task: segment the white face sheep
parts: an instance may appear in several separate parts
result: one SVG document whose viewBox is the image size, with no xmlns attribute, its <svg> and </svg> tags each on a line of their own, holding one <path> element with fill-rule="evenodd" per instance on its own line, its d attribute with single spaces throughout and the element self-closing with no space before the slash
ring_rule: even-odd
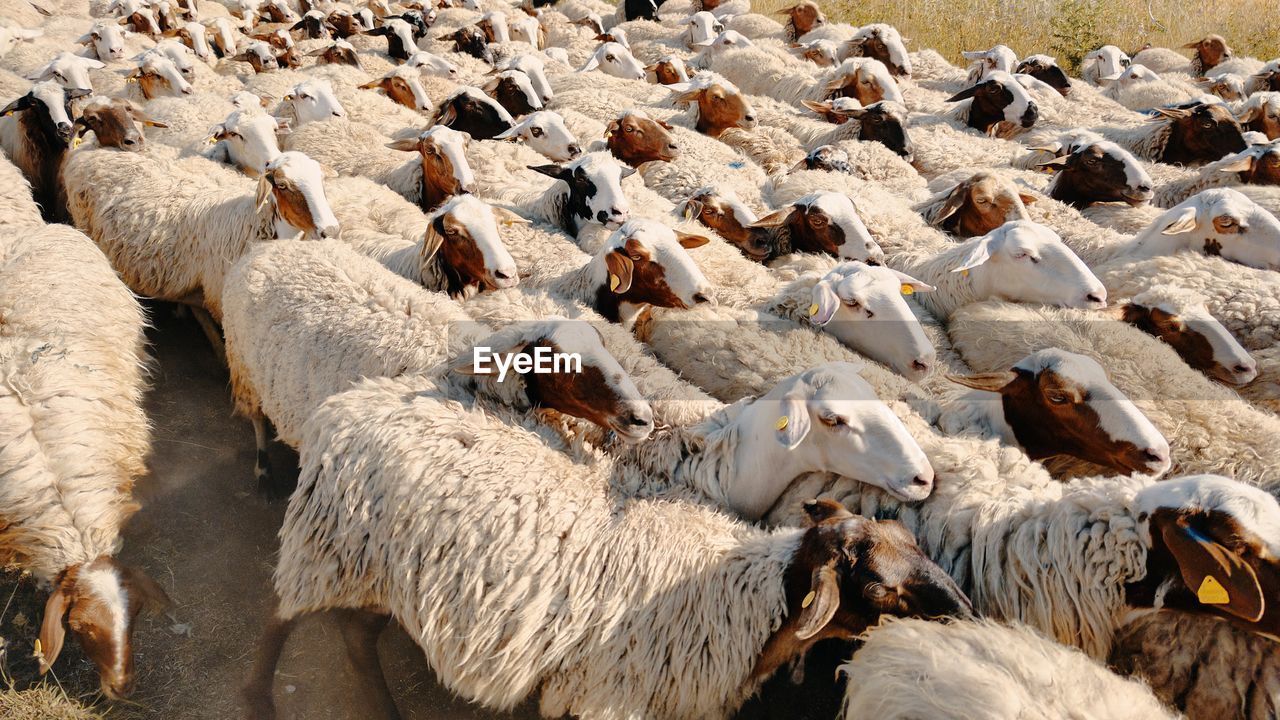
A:
<svg viewBox="0 0 1280 720">
<path fill-rule="evenodd" d="M 185 43 L 200 60 L 210 63 L 214 58 L 214 54 L 209 43 L 206 28 L 202 23 L 192 21 L 184 24 L 176 33 L 177 37 Z"/>
<path fill-rule="evenodd" d="M 983 51 L 963 51 L 962 56 L 971 63 L 967 80 L 971 84 L 979 82 L 991 71 L 1000 71 L 1008 73 L 1013 73 L 1017 64 L 1017 55 L 1007 45 L 999 44 L 990 49 Z"/>
<path fill-rule="evenodd" d="M 320 165 L 302 153 L 285 151 L 270 161 L 260 177 L 256 193 L 256 206 L 261 209 L 268 201 L 275 204 L 275 238 L 288 238 L 300 235 L 313 235 L 322 238 L 337 237 L 339 224 L 324 193 L 323 182 L 324 172 Z"/>
<path fill-rule="evenodd" d="M 833 97 L 847 97 L 856 99 L 862 106 L 869 106 L 877 102 L 885 100 L 901 103 L 905 102 L 898 86 L 886 66 L 879 61 L 871 58 L 851 58 L 840 64 L 826 88 Z"/>
<path fill-rule="evenodd" d="M 522 53 L 506 62 L 501 69 L 510 70 L 517 70 L 526 74 L 544 105 L 551 102 L 554 97 L 554 92 L 545 73 L 545 64 L 540 56 L 530 53 Z"/>
<path fill-rule="evenodd" d="M 646 306 L 673 308 L 690 308 L 700 304 L 713 304 L 711 286 L 686 251 L 708 243 L 708 238 L 677 232 L 653 220 L 639 219 L 627 222 L 617 229 L 593 257 L 588 273 L 591 284 L 597 288 L 593 309 L 612 322 L 631 323 Z"/>
<path fill-rule="evenodd" d="M 1257 377 L 1258 371 L 1256 362 L 1222 324 L 1209 313 L 1202 296 L 1171 286 L 1159 286 L 1135 296 L 1123 306 L 1121 313 L 1123 320 L 1154 336 L 1158 337 L 1175 349 L 1189 365 L 1229 384 L 1238 385 L 1247 384 Z"/>
<path fill-rule="evenodd" d="M 630 216 L 630 204 L 621 187 L 621 179 L 637 172 L 632 168 L 623 166 L 606 152 L 592 152 L 566 165 L 549 165 L 533 166 L 529 168 L 563 183 L 567 186 L 558 200 L 557 214 L 560 227 L 575 237 L 583 225 L 594 223 L 613 229 L 619 228 Z"/>
<path fill-rule="evenodd" d="M 1237 119 L 1245 130 L 1261 132 L 1270 140 L 1280 139 L 1280 93 L 1270 92 L 1261 92 L 1253 94 L 1236 112 Z"/>
<path fill-rule="evenodd" d="M 1107 45 L 1089 53 L 1083 58 L 1081 71 L 1083 79 L 1095 86 L 1103 86 L 1119 78 L 1124 71 L 1130 66 L 1131 60 L 1128 55 L 1113 45 Z"/>
<path fill-rule="evenodd" d="M 307 123 L 346 117 L 347 113 L 335 95 L 330 82 L 324 78 L 312 78 L 294 86 L 290 92 L 282 99 L 291 106 L 296 120 L 296 127 Z"/>
<path fill-rule="evenodd" d="M 1042 163 L 1038 167 L 1056 169 L 1056 175 L 1049 188 L 1050 197 L 1077 208 L 1084 208 L 1096 202 L 1123 202 L 1136 206 L 1148 203 L 1154 195 L 1154 181 L 1134 156 L 1115 143 L 1108 141 L 1096 141 L 1083 144 L 1067 155 Z"/>
<path fill-rule="evenodd" d="M 162 53 L 172 61 L 179 70 L 182 76 L 190 82 L 195 79 L 194 63 L 190 49 L 185 45 L 174 40 L 163 40 L 156 44 L 154 51 Z"/>
<path fill-rule="evenodd" d="M 238 53 L 237 30 L 238 23 L 229 17 L 219 17 L 205 22 L 206 26 L 214 31 L 212 47 L 216 55 L 229 58 L 234 56 Z"/>
<path fill-rule="evenodd" d="M 537 49 L 542 49 L 545 45 L 545 32 L 537 17 L 520 14 L 508 22 L 509 31 L 512 40 L 525 42 Z"/>
<path fill-rule="evenodd" d="M 95 59 L 76 55 L 63 50 L 48 63 L 30 74 L 27 78 L 35 82 L 52 79 L 65 88 L 72 90 L 82 90 L 93 91 L 88 73 L 88 69 L 101 69 L 106 67 L 104 63 Z"/>
<path fill-rule="evenodd" d="M 99 60 L 106 61 L 123 59 L 125 55 L 124 34 L 118 23 L 101 21 L 94 24 L 88 33 L 81 37 L 77 42 L 93 48 Z"/>
<path fill-rule="evenodd" d="M 433 210 L 452 196 L 471 192 L 477 180 L 464 152 L 472 140 L 469 135 L 437 124 L 415 137 L 399 139 L 387 144 L 389 148 L 402 151 L 420 153 L 422 165 L 422 184 L 419 203 L 424 212 Z"/>
<path fill-rule="evenodd" d="M 981 237 L 965 243 L 966 250 L 959 266 L 951 269 L 952 274 L 962 275 L 979 297 L 1001 298 L 1016 302 L 1036 302 L 1073 308 L 1098 309 L 1106 306 L 1107 290 L 1080 258 L 1063 243 L 1060 237 L 1049 228 L 1027 220 L 1010 221 Z"/>
<path fill-rule="evenodd" d="M 1220 98 L 1224 101 L 1234 103 L 1246 100 L 1249 96 L 1246 90 L 1246 80 L 1244 76 L 1234 73 L 1226 73 L 1212 78 L 1199 78 L 1196 83 L 1201 89 Z"/>
<path fill-rule="evenodd" d="M 791 54 L 809 61 L 820 67 L 831 67 L 839 64 L 839 46 L 832 40 L 821 39 L 799 44 L 795 44 L 790 47 Z"/>
<path fill-rule="evenodd" d="M 539 111 L 528 114 L 513 127 L 499 135 L 494 139 L 504 139 L 519 140 L 549 159 L 556 162 L 570 162 L 582 154 L 581 146 L 567 127 L 562 117 L 557 113 L 550 111 Z"/>
<path fill-rule="evenodd" d="M 436 253 L 440 254 L 448 283 L 447 292 L 452 296 L 463 296 L 480 289 L 498 289 L 514 287 L 519 283 L 516 265 L 500 238 L 493 208 L 468 193 L 453 197 L 430 216 L 423 253 L 424 262 L 430 260 Z"/>
<path fill-rule="evenodd" d="M 485 34 L 489 43 L 505 43 L 510 42 L 510 33 L 505 13 L 498 11 L 491 11 L 484 14 L 476 24 Z"/>
<path fill-rule="evenodd" d="M 685 46 L 693 51 L 711 44 L 718 34 L 724 31 L 724 26 L 711 12 L 701 11 L 692 15 L 685 21 L 686 29 L 683 36 Z"/>
<path fill-rule="evenodd" d="M 529 76 L 518 70 L 503 70 L 490 78 L 482 89 L 493 98 L 515 118 L 523 116 L 543 108 L 543 103 Z"/>
<path fill-rule="evenodd" d="M 884 258 L 883 251 L 870 234 L 849 197 L 841 193 L 824 191 L 806 195 L 788 206 L 753 223 L 752 228 L 762 231 L 763 238 L 752 243 L 752 247 L 768 247 L 767 260 L 793 252 L 823 253 L 843 259 L 882 263 Z"/>
<path fill-rule="evenodd" d="M 389 99 L 412 110 L 421 111 L 429 110 L 434 106 L 422 84 L 419 71 L 402 64 L 392 69 L 381 78 L 358 86 L 361 89 L 381 89 Z"/>
<path fill-rule="evenodd" d="M 887 24 L 878 23 L 861 27 L 841 49 L 841 60 L 854 56 L 874 58 L 883 63 L 895 77 L 906 77 L 911 75 L 912 66 L 902 38 L 897 29 Z"/>
<path fill-rule="evenodd" d="M 457 77 L 458 71 L 455 65 L 442 57 L 425 51 L 417 51 L 406 61 L 405 65 L 412 68 L 416 68 L 421 72 L 432 76 L 448 78 Z"/>
<path fill-rule="evenodd" d="M 597 69 L 606 74 L 619 78 L 641 80 L 645 79 L 645 67 L 626 48 L 615 42 L 607 42 L 600 45 L 578 72 L 588 72 Z"/>
<path fill-rule="evenodd" d="M 234 61 L 250 63 L 255 73 L 268 72 L 279 68 L 279 63 L 270 45 L 263 41 L 255 40 L 246 46 L 242 52 L 230 58 Z"/>
<path fill-rule="evenodd" d="M 1001 122 L 1024 128 L 1032 127 L 1038 118 L 1038 107 L 1025 88 L 1011 74 L 993 71 L 981 82 L 948 98 L 948 102 L 956 102 L 971 98 L 971 103 L 967 110 L 967 125 L 988 134 Z"/>
<path fill-rule="evenodd" d="M 289 132 L 287 122 L 268 115 L 255 108 L 233 111 L 223 122 L 211 127 L 209 141 L 224 143 L 230 163 L 252 176 L 259 176 L 266 168 L 267 164 L 281 153 L 277 140 L 277 134 Z"/>
<path fill-rule="evenodd" d="M 1238 191 L 1228 188 L 1215 188 L 1197 194 L 1164 213 L 1131 241 L 1127 252 L 1135 257 L 1150 257 L 1175 253 L 1181 250 L 1197 250 L 1256 268 L 1280 270 L 1280 223 L 1275 216 Z"/>
<path fill-rule="evenodd" d="M 194 88 L 183 76 L 176 64 L 161 52 L 149 50 L 140 58 L 138 66 L 128 75 L 129 79 L 137 83 L 144 97 L 148 100 L 164 96 L 180 97 L 194 94 Z"/>
<path fill-rule="evenodd" d="M 19 42 L 26 41 L 31 41 L 39 37 L 44 33 L 41 30 L 7 26 L 0 26 L 0 58 L 9 53 Z"/>
<path fill-rule="evenodd" d="M 1074 456 L 1120 472 L 1162 475 L 1171 465 L 1169 444 L 1137 407 L 1111 383 L 1102 367 L 1091 358 L 1054 348 L 1033 352 L 1007 371 L 968 376 L 949 376 L 952 380 L 980 392 L 986 405 L 988 427 L 1009 444 L 1021 446 L 1033 460 L 1063 454 Z"/>
<path fill-rule="evenodd" d="M 891 368 L 908 379 L 918 381 L 927 375 L 936 361 L 936 351 L 903 297 L 908 294 L 934 291 L 933 287 L 905 274 L 886 267 L 870 266 L 860 262 L 842 264 L 831 270 L 813 287 L 810 320 L 847 346 Z"/>
</svg>

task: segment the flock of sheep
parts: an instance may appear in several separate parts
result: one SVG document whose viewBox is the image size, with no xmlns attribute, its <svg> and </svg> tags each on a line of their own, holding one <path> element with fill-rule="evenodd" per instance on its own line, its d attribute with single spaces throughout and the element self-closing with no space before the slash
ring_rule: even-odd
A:
<svg viewBox="0 0 1280 720">
<path fill-rule="evenodd" d="M 188 305 L 229 367 L 236 408 L 255 425 L 260 487 L 289 497 L 274 584 L 278 600 L 242 694 L 247 718 L 274 718 L 273 676 L 294 621 L 312 612 L 336 612 L 371 717 L 399 717 L 376 653 L 378 633 L 393 619 L 408 631 L 443 684 L 468 700 L 502 711 L 535 696 L 548 718 L 729 717 L 775 673 L 803 677 L 806 652 L 821 640 L 847 642 L 842 718 L 1276 718 L 1280 702 L 1280 460 L 1270 448 L 1280 426 L 1280 63 L 1239 57 L 1216 35 L 1176 50 L 1098 48 L 1073 80 L 1047 55 L 1018 56 L 1006 45 L 967 54 L 968 69 L 907 45 L 892 26 L 830 23 L 811 0 L 766 18 L 741 0 L 461 2 L 273 0 L 46 0 L 10 3 L 0 36 L 0 424 L 0 558 L 50 586 L 36 654 L 47 671 L 71 632 L 97 667 L 105 696 L 122 699 L 133 690 L 132 626 L 141 609 L 169 602 L 159 583 L 114 559 L 148 450 L 142 296 Z M 581 366 L 499 375 L 476 364 L 474 349 L 574 355 Z M 298 488 L 284 488 L 266 459 L 272 433 L 300 453 Z"/>
</svg>

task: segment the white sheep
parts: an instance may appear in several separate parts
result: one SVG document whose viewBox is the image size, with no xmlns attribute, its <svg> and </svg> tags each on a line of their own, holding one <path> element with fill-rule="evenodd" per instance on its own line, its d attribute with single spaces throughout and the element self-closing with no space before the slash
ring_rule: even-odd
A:
<svg viewBox="0 0 1280 720">
<path fill-rule="evenodd" d="M 843 703 L 843 717 L 849 720 L 872 717 L 888 720 L 910 720 L 927 717 L 942 720 L 965 720 L 977 709 L 992 720 L 1020 720 L 1031 717 L 1067 717 L 1083 714 L 1099 720 L 1176 720 L 1178 716 L 1163 705 L 1142 682 L 1122 678 L 1076 649 L 1065 647 L 1022 625 L 1002 625 L 988 621 L 941 624 L 908 619 L 888 620 L 868 632 L 850 661 L 842 665 L 839 671 L 849 679 Z"/>
</svg>

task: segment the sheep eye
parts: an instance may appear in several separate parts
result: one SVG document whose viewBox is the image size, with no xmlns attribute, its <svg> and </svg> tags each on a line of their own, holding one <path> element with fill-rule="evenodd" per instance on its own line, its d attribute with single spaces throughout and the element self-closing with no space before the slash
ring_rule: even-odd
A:
<svg viewBox="0 0 1280 720">
<path fill-rule="evenodd" d="M 636 253 L 631 253 L 633 254 L 629 254 L 630 259 L 635 262 L 640 262 L 643 260 L 642 256 Z"/>
<path fill-rule="evenodd" d="M 449 228 L 446 230 L 446 234 L 450 237 L 457 237 L 458 233 L 457 229 L 453 228 Z"/>
<path fill-rule="evenodd" d="M 615 62 L 615 57 L 612 55 L 606 55 L 605 57 L 605 61 L 608 62 Z"/>
<path fill-rule="evenodd" d="M 832 415 L 823 415 L 819 417 L 820 422 L 825 425 L 833 428 L 848 425 L 843 417 Z"/>
<path fill-rule="evenodd" d="M 1224 227 L 1230 227 L 1235 225 L 1236 223 L 1234 219 L 1230 217 L 1226 216 L 1222 216 L 1217 219 L 1217 225 Z"/>
<path fill-rule="evenodd" d="M 537 127 L 533 127 L 530 132 L 533 137 L 541 137 L 543 134 L 543 130 Z"/>
<path fill-rule="evenodd" d="M 1067 404 L 1068 400 L 1067 396 L 1059 394 L 1050 395 L 1049 399 L 1050 403 L 1057 405 L 1062 405 Z"/>
<path fill-rule="evenodd" d="M 860 308 L 861 304 L 858 300 L 854 299 L 844 299 L 842 301 L 845 306 L 851 309 L 856 310 Z"/>
</svg>

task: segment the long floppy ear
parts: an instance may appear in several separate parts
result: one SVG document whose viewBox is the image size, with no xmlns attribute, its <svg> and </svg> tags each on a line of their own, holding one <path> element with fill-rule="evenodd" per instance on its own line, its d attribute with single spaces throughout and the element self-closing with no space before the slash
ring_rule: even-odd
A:
<svg viewBox="0 0 1280 720">
<path fill-rule="evenodd" d="M 605 255 L 605 261 L 609 276 L 610 290 L 616 294 L 622 294 L 628 291 L 631 286 L 633 279 L 634 263 L 622 249 L 614 249 Z"/>
<path fill-rule="evenodd" d="M 581 68 L 576 72 L 588 72 L 599 67 L 599 60 L 597 55 L 593 54 Z"/>
<path fill-rule="evenodd" d="M 419 148 L 418 139 L 415 137 L 397 139 L 385 144 L 385 147 L 395 150 L 407 152 L 418 152 Z"/>
<path fill-rule="evenodd" d="M 991 235 L 980 237 L 973 245 L 957 267 L 951 270 L 951 272 L 964 272 L 981 265 L 985 263 L 990 259 L 990 255 L 992 240 Z"/>
<path fill-rule="evenodd" d="M 795 205 L 785 207 L 766 216 L 749 225 L 749 227 L 758 228 L 774 228 L 783 226 L 789 221 L 792 214 L 797 211 Z"/>
<path fill-rule="evenodd" d="M 83 65 L 91 69 L 102 69 L 106 67 L 105 63 L 104 63 L 99 60 L 91 58 L 81 58 L 80 61 Z"/>
<path fill-rule="evenodd" d="M 0 109 L 0 117 L 8 116 L 20 111 L 25 110 L 31 107 L 33 103 L 33 98 L 28 94 L 15 99 L 2 109 Z"/>
<path fill-rule="evenodd" d="M 26 79 L 36 82 L 44 80 L 52 77 L 52 62 L 50 62 L 38 69 L 27 75 Z"/>
<path fill-rule="evenodd" d="M 1186 516 L 1180 514 L 1174 520 L 1162 512 L 1152 515 L 1152 524 L 1159 526 L 1162 538 L 1177 563 L 1181 575 L 1188 588 L 1196 593 L 1201 603 L 1219 608 L 1248 622 L 1256 622 L 1262 618 L 1265 610 L 1266 600 L 1255 572 L 1237 553 L 1190 525 Z"/>
<path fill-rule="evenodd" d="M 692 84 L 681 83 L 671 85 L 666 88 L 675 92 L 668 99 L 674 103 L 698 103 L 706 88 L 691 87 Z M 679 89 L 681 85 L 690 85 L 683 90 Z"/>
<path fill-rule="evenodd" d="M 169 125 L 154 120 L 147 116 L 145 112 L 134 103 L 129 102 L 128 111 L 132 118 L 137 122 L 146 126 L 167 129 Z"/>
<path fill-rule="evenodd" d="M 528 169 L 558 180 L 568 180 L 568 171 L 563 167 L 557 164 L 548 164 L 533 166 L 527 166 Z"/>
<path fill-rule="evenodd" d="M 1264 116 L 1264 109 L 1259 105 L 1254 105 L 1249 107 L 1237 115 L 1238 122 L 1242 124 L 1253 122 L 1260 119 Z"/>
<path fill-rule="evenodd" d="M 76 40 L 74 43 L 87 46 L 93 43 L 93 37 L 92 33 L 87 33 Z"/>
<path fill-rule="evenodd" d="M 820 102 L 807 99 L 803 99 L 802 103 L 805 107 L 814 112 L 820 114 L 826 114 L 832 112 L 832 104 L 830 100 Z"/>
<path fill-rule="evenodd" d="M 1032 195 L 1028 193 L 1020 192 L 1018 194 L 1019 199 L 1026 205 L 1032 204 L 1038 201 L 1037 196 Z"/>
<path fill-rule="evenodd" d="M 972 184 L 970 180 L 966 180 L 953 187 L 939 210 L 933 214 L 931 224 L 937 226 L 957 212 L 963 204 L 967 196 Z"/>
<path fill-rule="evenodd" d="M 703 246 L 710 242 L 709 238 L 699 235 L 687 233 L 679 230 L 674 230 L 678 242 L 684 249 L 691 249 Z"/>
<path fill-rule="evenodd" d="M 789 174 L 808 169 L 808 156 L 800 160 L 787 171 L 787 174 Z"/>
<path fill-rule="evenodd" d="M 65 640 L 65 631 L 64 620 L 70 605 L 70 594 L 71 590 L 65 578 L 55 589 L 47 601 L 39 637 L 40 649 L 40 674 L 47 673 L 60 654 Z"/>
<path fill-rule="evenodd" d="M 144 608 L 153 615 L 157 615 L 172 607 L 173 603 L 167 593 L 160 584 L 140 569 L 125 566 L 120 568 L 129 590 L 133 591 L 141 598 Z"/>
<path fill-rule="evenodd" d="M 692 219 L 701 215 L 703 208 L 703 202 L 692 197 L 687 199 L 676 208 L 676 214 L 685 219 Z"/>
<path fill-rule="evenodd" d="M 818 326 L 824 326 L 833 318 L 841 303 L 830 282 L 822 281 L 812 287 L 812 303 L 808 309 L 810 322 Z"/>
<path fill-rule="evenodd" d="M 424 235 L 424 240 L 422 248 L 420 252 L 420 258 L 423 265 L 431 261 L 442 246 L 444 242 L 444 237 L 437 229 L 436 217 L 430 217 L 427 228 Z"/>
<path fill-rule="evenodd" d="M 624 179 L 631 176 L 637 172 L 635 168 L 625 165 L 623 165 L 620 170 L 620 179 Z"/>
<path fill-rule="evenodd" d="M 356 86 L 360 89 L 377 89 L 383 86 L 382 85 L 383 79 L 378 79 Z"/>
<path fill-rule="evenodd" d="M 839 579 L 833 561 L 812 570 L 809 593 L 803 601 L 795 632 L 797 639 L 806 640 L 817 634 L 829 623 L 839 607 L 840 595 Z"/>
<path fill-rule="evenodd" d="M 1244 155 L 1231 162 L 1217 166 L 1217 172 L 1251 172 L 1256 161 L 1255 157 L 1251 155 Z"/>
<path fill-rule="evenodd" d="M 1002 371 L 969 375 L 947 375 L 948 380 L 972 389 L 998 393 L 1017 378 L 1017 373 L 1012 370 Z"/>
<path fill-rule="evenodd" d="M 1153 110 L 1161 116 L 1173 119 L 1182 119 L 1190 116 L 1192 111 L 1180 108 L 1170 108 L 1158 107 Z"/>
<path fill-rule="evenodd" d="M 272 186 L 270 172 L 264 172 L 260 177 L 257 185 L 255 197 L 255 210 L 260 212 L 272 197 Z"/>
<path fill-rule="evenodd" d="M 1186 207 L 1179 214 L 1168 221 L 1160 232 L 1164 235 L 1175 235 L 1194 230 L 1197 225 L 1197 210 L 1193 207 Z"/>
<path fill-rule="evenodd" d="M 526 218 L 505 207 L 499 206 L 493 206 L 492 211 L 496 221 L 500 226 L 523 225 L 527 225 L 531 222 Z"/>
<path fill-rule="evenodd" d="M 807 394 L 808 386 L 802 382 L 797 387 L 786 394 L 781 403 L 781 410 L 779 416 L 774 424 L 778 441 L 789 450 L 793 449 L 799 445 L 808 434 L 811 428 L 811 421 L 807 405 Z"/>
<path fill-rule="evenodd" d="M 901 291 L 905 294 L 911 294 L 915 292 L 931 292 L 936 290 L 936 288 L 905 273 L 888 268 L 901 281 Z M 910 287 L 910 292 L 907 291 Z"/>
<path fill-rule="evenodd" d="M 1068 154 L 1035 164 L 1037 168 L 1051 169 L 1058 168 L 1064 168 L 1069 164 L 1073 155 Z"/>
<path fill-rule="evenodd" d="M 1184 49 L 1199 49 L 1201 41 L 1193 41 L 1180 46 Z"/>
<path fill-rule="evenodd" d="M 952 96 L 945 101 L 948 102 L 957 102 L 961 100 L 972 98 L 978 91 L 982 87 L 988 83 L 983 82 L 974 85 Z"/>
</svg>

